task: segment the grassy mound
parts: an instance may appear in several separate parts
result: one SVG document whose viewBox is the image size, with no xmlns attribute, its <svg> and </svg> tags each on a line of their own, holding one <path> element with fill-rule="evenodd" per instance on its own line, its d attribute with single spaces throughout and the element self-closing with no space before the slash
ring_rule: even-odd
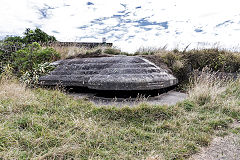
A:
<svg viewBox="0 0 240 160">
<path fill-rule="evenodd" d="M 201 71 L 205 68 L 207 67 L 212 71 L 216 72 L 233 73 L 240 73 L 240 53 L 236 52 L 232 52 L 230 51 L 213 48 L 214 49 L 200 49 L 196 50 L 196 49 L 188 51 L 180 51 L 176 50 L 170 51 L 162 50 L 154 52 L 149 52 L 152 54 L 145 56 L 145 57 L 152 61 L 156 63 L 161 62 L 165 63 L 168 67 L 178 79 L 179 79 L 180 83 L 188 83 L 189 78 L 192 76 L 193 71 L 197 70 Z M 137 53 L 141 55 L 146 55 L 145 51 Z"/>
<path fill-rule="evenodd" d="M 235 120 L 240 120 L 240 80 L 234 81 L 222 81 L 209 74 L 204 74 L 194 80 L 188 91 L 189 99 L 174 106 L 151 106 L 146 104 L 142 104 L 137 107 L 131 108 L 129 107 L 117 108 L 113 106 L 105 107 L 96 107 L 92 104 L 83 100 L 76 100 L 69 96 L 58 90 L 32 89 L 28 89 L 17 81 L 12 78 L 6 78 L 6 75 L 2 77 L 0 84 L 0 158 L 5 159 L 103 159 L 140 159 L 144 158 L 149 159 L 184 159 L 197 152 L 200 147 L 208 145 L 212 138 L 217 135 L 224 135 L 228 133 L 230 124 Z"/>
</svg>

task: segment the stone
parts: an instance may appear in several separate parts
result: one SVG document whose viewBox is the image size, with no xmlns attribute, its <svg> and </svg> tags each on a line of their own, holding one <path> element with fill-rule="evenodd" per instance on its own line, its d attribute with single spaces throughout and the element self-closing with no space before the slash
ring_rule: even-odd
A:
<svg viewBox="0 0 240 160">
<path fill-rule="evenodd" d="M 165 69 L 159 67 L 145 58 L 137 56 L 113 56 L 111 57 L 83 58 L 67 59 L 68 60 L 59 61 L 53 64 L 57 65 L 56 69 L 51 72 L 47 75 L 40 77 L 40 81 L 41 85 L 54 86 L 54 85 L 69 86 L 86 87 L 90 89 L 101 90 L 124 90 L 128 91 L 133 90 L 153 90 L 170 87 L 177 84 L 178 80 L 171 74 Z"/>
</svg>

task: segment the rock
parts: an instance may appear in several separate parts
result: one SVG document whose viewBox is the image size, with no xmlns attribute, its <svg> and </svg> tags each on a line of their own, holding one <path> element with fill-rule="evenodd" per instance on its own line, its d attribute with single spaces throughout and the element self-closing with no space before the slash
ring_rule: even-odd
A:
<svg viewBox="0 0 240 160">
<path fill-rule="evenodd" d="M 169 87 L 178 83 L 177 79 L 165 69 L 163 69 L 157 66 L 143 57 L 133 56 L 115 56 L 111 57 L 85 58 L 68 59 L 57 63 L 55 63 L 59 66 L 48 75 L 40 77 L 40 84 L 50 86 L 56 85 L 69 86 L 75 86 L 86 87 L 91 89 L 102 90 L 151 90 L 164 88 Z"/>
</svg>

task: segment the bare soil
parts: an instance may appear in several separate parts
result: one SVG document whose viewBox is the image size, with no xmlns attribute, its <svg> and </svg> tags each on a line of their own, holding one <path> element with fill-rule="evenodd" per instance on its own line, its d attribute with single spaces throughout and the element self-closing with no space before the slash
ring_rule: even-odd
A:
<svg viewBox="0 0 240 160">
<path fill-rule="evenodd" d="M 191 160 L 240 160 L 240 133 L 232 134 L 234 133 L 230 133 L 226 136 L 222 137 L 218 137 L 214 138 L 210 145 L 210 146 L 201 149 L 201 151 L 197 154 L 193 155 L 190 159 Z M 235 122 L 232 126 L 233 130 L 235 128 L 240 128 L 240 124 L 239 122 Z"/>
</svg>

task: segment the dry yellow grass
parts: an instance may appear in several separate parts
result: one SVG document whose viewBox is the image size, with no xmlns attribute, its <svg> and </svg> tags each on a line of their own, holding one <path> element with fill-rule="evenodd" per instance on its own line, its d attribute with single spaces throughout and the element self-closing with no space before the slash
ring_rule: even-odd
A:
<svg viewBox="0 0 240 160">
<path fill-rule="evenodd" d="M 222 77 L 221 78 L 217 76 L 217 73 L 211 73 L 207 71 L 203 72 L 199 75 L 196 74 L 192 80 L 191 84 L 188 91 L 189 96 L 189 100 L 194 102 L 199 105 L 199 108 L 202 108 L 208 110 L 208 109 L 213 110 L 217 108 L 218 112 L 222 112 L 235 118 L 239 118 L 240 106 L 240 78 L 239 78 L 235 80 L 225 77 L 226 78 Z"/>
<path fill-rule="evenodd" d="M 3 100 L 10 99 L 18 103 L 19 104 L 27 104 L 32 102 L 36 100 L 36 99 L 33 93 L 30 89 L 26 88 L 26 85 L 22 83 L 19 82 L 15 77 L 10 75 L 10 73 L 3 73 L 0 78 L 0 99 Z"/>
<path fill-rule="evenodd" d="M 189 89 L 189 98 L 192 100 L 197 101 L 201 103 L 205 103 L 205 101 L 211 102 L 214 103 L 219 95 L 223 93 L 227 88 L 230 83 L 229 80 L 224 79 L 226 78 L 220 79 L 217 75 L 217 73 L 211 73 L 205 69 L 199 76 L 196 72 L 193 78 Z"/>
<path fill-rule="evenodd" d="M 31 95 L 33 95 L 29 89 L 26 89 L 25 85 L 24 85 L 12 80 L 13 81 L 9 82 L 1 83 L 0 88 L 0 98 L 2 99 L 6 99 L 10 98 L 14 100 L 21 101 L 24 103 L 28 100 L 33 98 L 33 96 Z"/>
<path fill-rule="evenodd" d="M 112 47 L 106 46 L 101 46 L 93 48 L 92 49 L 84 47 L 70 46 L 64 46 L 54 45 L 49 46 L 53 48 L 57 51 L 58 54 L 59 52 L 61 59 L 65 59 L 71 57 L 75 57 L 79 55 L 83 55 L 94 52 L 99 51 L 101 52 L 99 53 L 104 53 L 105 50 L 110 48 Z"/>
</svg>

